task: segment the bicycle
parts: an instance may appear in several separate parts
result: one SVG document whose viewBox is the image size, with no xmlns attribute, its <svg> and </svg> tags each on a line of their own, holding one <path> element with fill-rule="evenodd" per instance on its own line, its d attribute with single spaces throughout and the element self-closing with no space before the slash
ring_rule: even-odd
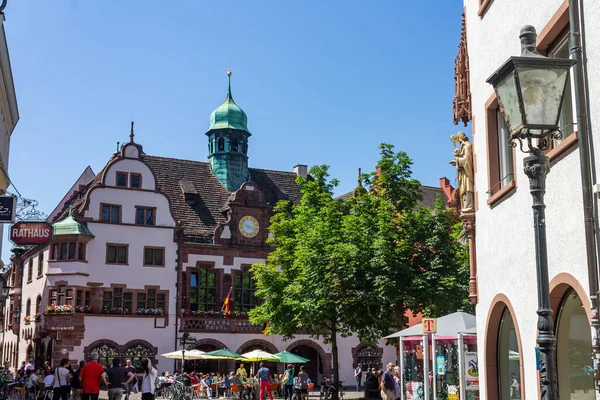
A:
<svg viewBox="0 0 600 400">
<path fill-rule="evenodd" d="M 343 395 L 344 395 L 342 383 L 345 381 L 340 381 L 336 383 L 331 383 L 326 380 L 321 386 L 320 396 L 320 400 L 333 400 L 336 392 L 339 400 L 343 400 Z"/>
<path fill-rule="evenodd" d="M 171 396 L 173 400 L 192 400 L 193 396 L 193 388 L 190 386 L 188 386 L 181 382 L 176 380 L 173 385 L 170 386 L 171 390 L 168 391 Z M 171 397 L 168 398 L 171 399 Z"/>
</svg>

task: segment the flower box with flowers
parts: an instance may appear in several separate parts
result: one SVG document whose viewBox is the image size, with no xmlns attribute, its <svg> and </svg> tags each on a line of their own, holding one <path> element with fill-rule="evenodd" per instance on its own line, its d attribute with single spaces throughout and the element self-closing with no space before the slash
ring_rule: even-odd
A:
<svg viewBox="0 0 600 400">
<path fill-rule="evenodd" d="M 33 319 L 36 323 L 41 322 L 42 316 L 42 314 L 40 313 L 38 313 L 34 315 Z"/>
<path fill-rule="evenodd" d="M 235 318 L 244 319 L 248 317 L 248 313 L 241 311 L 233 311 L 228 314 L 224 313 L 224 312 L 208 310 L 209 311 L 201 310 L 184 310 L 182 314 L 185 317 L 191 317 L 214 318 Z"/>
<path fill-rule="evenodd" d="M 135 311 L 137 315 L 156 315 L 160 316 L 164 315 L 164 310 L 161 308 L 139 308 Z"/>
<path fill-rule="evenodd" d="M 114 307 L 110 308 L 106 307 L 103 309 L 103 313 L 105 314 L 124 315 L 129 315 L 131 314 L 131 310 L 127 308 L 118 307 Z"/>
<path fill-rule="evenodd" d="M 71 313 L 73 313 L 73 306 L 69 305 L 49 305 L 45 310 L 45 313 L 48 314 Z"/>
<path fill-rule="evenodd" d="M 88 305 L 84 306 L 79 305 L 75 307 L 75 312 L 80 313 L 91 313 L 93 312 L 93 308 L 92 307 Z"/>
</svg>

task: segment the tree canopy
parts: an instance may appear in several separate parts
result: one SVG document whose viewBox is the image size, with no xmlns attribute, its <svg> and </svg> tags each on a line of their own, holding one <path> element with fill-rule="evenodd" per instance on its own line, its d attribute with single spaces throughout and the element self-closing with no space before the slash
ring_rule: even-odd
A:
<svg viewBox="0 0 600 400">
<path fill-rule="evenodd" d="M 253 323 L 269 323 L 269 333 L 282 335 L 287 338 L 302 332 L 324 339 L 332 344 L 334 380 L 338 381 L 337 334 L 343 337 L 355 334 L 363 341 L 374 342 L 390 332 L 404 327 L 407 310 L 435 317 L 468 306 L 468 287 L 469 273 L 467 249 L 457 239 L 462 227 L 454 210 L 446 209 L 443 199 L 437 198 L 433 210 L 419 205 L 422 196 L 419 182 L 412 177 L 412 161 L 405 152 L 394 152 L 393 146 L 384 143 L 380 147 L 381 157 L 374 172 L 362 175 L 361 182 L 350 199 L 336 199 L 333 193 L 339 181 L 330 178 L 327 165 L 315 166 L 310 169 L 308 178 L 298 177 L 302 195 L 300 203 L 278 202 L 271 219 L 269 244 L 273 249 L 265 264 L 255 264 L 252 269 L 257 290 L 256 295 L 264 301 L 249 313 Z"/>
</svg>

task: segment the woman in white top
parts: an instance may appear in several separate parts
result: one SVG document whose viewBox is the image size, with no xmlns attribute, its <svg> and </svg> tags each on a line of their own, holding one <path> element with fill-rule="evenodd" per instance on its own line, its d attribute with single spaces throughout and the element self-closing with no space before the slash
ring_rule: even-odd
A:
<svg viewBox="0 0 600 400">
<path fill-rule="evenodd" d="M 143 371 L 143 375 L 140 390 L 142 394 L 141 400 L 154 400 L 155 384 L 156 379 L 158 374 L 156 369 L 152 365 L 151 360 L 145 358 L 141 363 L 141 367 Z"/>
<path fill-rule="evenodd" d="M 69 359 L 63 358 L 60 363 L 59 367 L 55 369 L 54 380 L 54 394 L 53 399 L 58 400 L 60 395 L 60 400 L 68 400 L 70 393 L 70 383 L 71 375 L 69 369 Z"/>
</svg>

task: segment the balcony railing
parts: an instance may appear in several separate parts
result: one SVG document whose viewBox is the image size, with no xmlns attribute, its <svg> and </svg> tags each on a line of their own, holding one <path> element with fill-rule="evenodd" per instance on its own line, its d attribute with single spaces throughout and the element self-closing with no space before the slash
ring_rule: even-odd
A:
<svg viewBox="0 0 600 400">
<path fill-rule="evenodd" d="M 229 317 L 225 318 L 221 317 L 205 317 L 183 316 L 182 330 L 184 329 L 190 332 L 208 332 L 231 333 L 261 333 L 263 329 L 262 324 L 251 324 L 246 317 Z"/>
</svg>

